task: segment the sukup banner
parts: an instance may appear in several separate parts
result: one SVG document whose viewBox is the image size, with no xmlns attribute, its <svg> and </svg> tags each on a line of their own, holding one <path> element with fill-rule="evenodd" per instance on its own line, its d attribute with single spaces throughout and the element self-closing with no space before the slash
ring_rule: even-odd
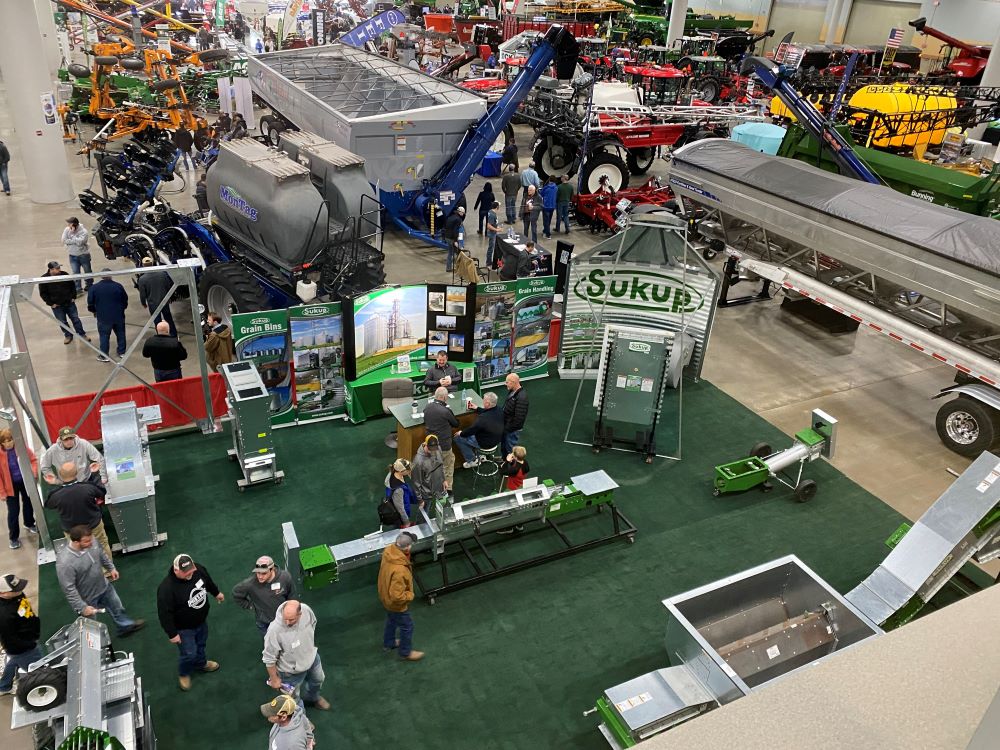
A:
<svg viewBox="0 0 1000 750">
<path fill-rule="evenodd" d="M 524 379 L 547 375 L 548 340 L 556 281 L 555 276 L 525 278 L 512 281 L 478 284 L 476 292 L 476 315 L 473 337 L 473 360 L 476 365 L 481 383 L 485 387 L 503 382 L 507 374 L 514 372 Z"/>
<path fill-rule="evenodd" d="M 288 313 L 294 381 L 294 399 L 298 421 L 307 421 L 344 416 L 347 390 L 344 375 L 344 350 L 342 308 L 340 302 L 306 305 L 289 308 Z"/>
<path fill-rule="evenodd" d="M 257 369 L 271 397 L 270 410 L 270 420 L 273 427 L 293 423 L 296 417 L 292 391 L 291 352 L 289 341 L 288 312 L 282 309 L 232 315 L 234 343 L 237 360 L 252 362 Z"/>
</svg>

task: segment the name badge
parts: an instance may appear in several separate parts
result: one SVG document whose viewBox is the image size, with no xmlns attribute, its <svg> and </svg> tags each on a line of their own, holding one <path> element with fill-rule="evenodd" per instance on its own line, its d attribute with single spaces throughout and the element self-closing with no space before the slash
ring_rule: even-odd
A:
<svg viewBox="0 0 1000 750">
<path fill-rule="evenodd" d="M 272 591 L 279 592 L 280 592 L 281 586 L 282 585 L 278 582 L 275 582 L 270 585 Z"/>
</svg>

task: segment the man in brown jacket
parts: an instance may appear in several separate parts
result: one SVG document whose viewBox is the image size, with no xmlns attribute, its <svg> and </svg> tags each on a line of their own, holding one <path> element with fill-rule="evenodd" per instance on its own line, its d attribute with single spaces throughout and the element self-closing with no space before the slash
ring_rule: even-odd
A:
<svg viewBox="0 0 1000 750">
<path fill-rule="evenodd" d="M 412 567 L 410 559 L 410 551 L 412 544 L 416 539 L 415 535 L 404 531 L 383 552 L 378 581 L 378 594 L 387 614 L 383 640 L 384 651 L 388 652 L 397 648 L 401 660 L 417 661 L 423 658 L 425 653 L 411 649 L 413 623 L 408 608 L 409 604 L 414 598 Z M 395 639 L 398 629 L 399 639 Z"/>
<path fill-rule="evenodd" d="M 221 316 L 214 312 L 208 312 L 206 319 L 211 329 L 204 342 L 207 364 L 210 371 L 216 371 L 219 365 L 233 362 L 235 358 L 231 329 L 224 323 Z"/>
</svg>

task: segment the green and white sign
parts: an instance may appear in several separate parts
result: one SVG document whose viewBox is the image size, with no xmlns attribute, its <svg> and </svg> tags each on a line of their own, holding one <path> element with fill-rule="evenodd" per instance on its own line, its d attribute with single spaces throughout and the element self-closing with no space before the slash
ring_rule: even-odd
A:
<svg viewBox="0 0 1000 750">
<path fill-rule="evenodd" d="M 476 316 L 473 339 L 473 357 L 481 383 L 485 387 L 503 382 L 507 374 L 513 372 L 524 378 L 539 377 L 547 374 L 549 334 L 556 282 L 555 276 L 525 278 L 512 281 L 478 284 L 476 294 Z"/>
<path fill-rule="evenodd" d="M 296 417 L 292 388 L 291 350 L 289 340 L 288 311 L 282 309 L 232 315 L 234 343 L 237 360 L 252 362 L 260 373 L 265 386 L 271 395 L 270 418 L 272 426 L 294 423 Z"/>
<path fill-rule="evenodd" d="M 347 390 L 344 375 L 344 346 L 341 302 L 304 305 L 288 309 L 294 383 L 293 389 L 297 420 L 304 421 L 336 417 L 343 418 L 346 411 Z"/>
</svg>

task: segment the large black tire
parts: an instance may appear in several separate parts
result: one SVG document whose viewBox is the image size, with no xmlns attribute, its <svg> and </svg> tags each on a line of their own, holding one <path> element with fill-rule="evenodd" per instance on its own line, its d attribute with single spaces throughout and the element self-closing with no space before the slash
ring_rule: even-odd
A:
<svg viewBox="0 0 1000 750">
<path fill-rule="evenodd" d="M 749 454 L 752 457 L 763 458 L 772 454 L 773 452 L 771 445 L 765 442 L 760 442 L 753 446 Z"/>
<path fill-rule="evenodd" d="M 286 125 L 283 121 L 275 119 L 271 124 L 269 128 L 267 139 L 272 146 L 276 148 L 280 145 L 280 135 L 287 129 Z"/>
<path fill-rule="evenodd" d="M 656 153 L 655 148 L 646 148 L 636 149 L 628 151 L 626 161 L 629 170 L 632 175 L 640 174 L 645 174 L 651 167 L 655 159 Z"/>
<path fill-rule="evenodd" d="M 962 395 L 944 404 L 938 411 L 936 417 L 936 428 L 940 439 L 950 450 L 967 457 L 978 457 L 982 452 L 990 449 L 1000 435 L 998 424 L 1000 417 L 997 411 L 974 399 Z"/>
<path fill-rule="evenodd" d="M 582 169 L 582 182 L 581 193 L 595 193 L 599 187 L 599 179 L 601 175 L 608 175 L 610 186 L 616 191 L 628 187 L 630 175 L 626 163 L 614 154 L 607 152 L 596 152 L 587 157 Z"/>
<path fill-rule="evenodd" d="M 506 147 L 514 138 L 514 132 L 512 124 L 508 124 L 501 132 L 495 140 L 491 150 L 501 154 Z"/>
<path fill-rule="evenodd" d="M 46 711 L 62 704 L 66 701 L 67 678 L 65 670 L 48 667 L 42 667 L 26 674 L 19 679 L 16 695 L 19 705 L 26 710 L 32 712 Z"/>
<path fill-rule="evenodd" d="M 95 65 L 112 66 L 119 64 L 119 58 L 115 56 L 95 56 L 94 61 Z"/>
<path fill-rule="evenodd" d="M 153 92 L 163 92 L 177 88 L 181 85 L 179 79 L 163 79 L 165 80 L 150 82 L 149 87 Z"/>
<path fill-rule="evenodd" d="M 90 78 L 92 70 L 87 66 L 76 63 L 73 63 L 67 66 L 67 70 L 72 77 L 79 78 Z"/>
<path fill-rule="evenodd" d="M 813 498 L 817 491 L 817 485 L 815 481 L 807 479 L 800 482 L 794 489 L 794 496 L 797 502 L 803 503 L 807 502 Z"/>
<path fill-rule="evenodd" d="M 253 312 L 270 308 L 268 298 L 247 270 L 238 263 L 217 263 L 208 266 L 203 273 L 199 282 L 199 300 L 205 307 L 206 312 L 210 311 L 217 312 L 230 326 L 233 313 Z"/>
<path fill-rule="evenodd" d="M 120 62 L 121 67 L 130 71 L 140 71 L 144 69 L 145 65 L 144 61 L 136 58 L 123 58 Z"/>
<path fill-rule="evenodd" d="M 576 171 L 577 163 L 578 145 L 574 142 L 556 135 L 549 134 L 541 137 L 536 141 L 532 155 L 532 159 L 539 177 L 543 182 L 552 176 L 560 178 L 564 175 L 573 175 Z M 552 141 L 550 149 L 550 138 Z"/>
<path fill-rule="evenodd" d="M 697 98 L 710 104 L 714 104 L 718 101 L 721 91 L 721 84 L 716 77 L 706 76 L 695 81 L 692 87 L 697 94 Z"/>
<path fill-rule="evenodd" d="M 229 51 L 225 49 L 217 48 L 204 51 L 198 53 L 198 57 L 201 62 L 208 63 L 224 60 L 229 58 Z"/>
<path fill-rule="evenodd" d="M 271 128 L 277 120 L 273 115 L 263 115 L 259 121 L 259 130 L 262 137 L 270 142 L 270 130 Z"/>
</svg>

